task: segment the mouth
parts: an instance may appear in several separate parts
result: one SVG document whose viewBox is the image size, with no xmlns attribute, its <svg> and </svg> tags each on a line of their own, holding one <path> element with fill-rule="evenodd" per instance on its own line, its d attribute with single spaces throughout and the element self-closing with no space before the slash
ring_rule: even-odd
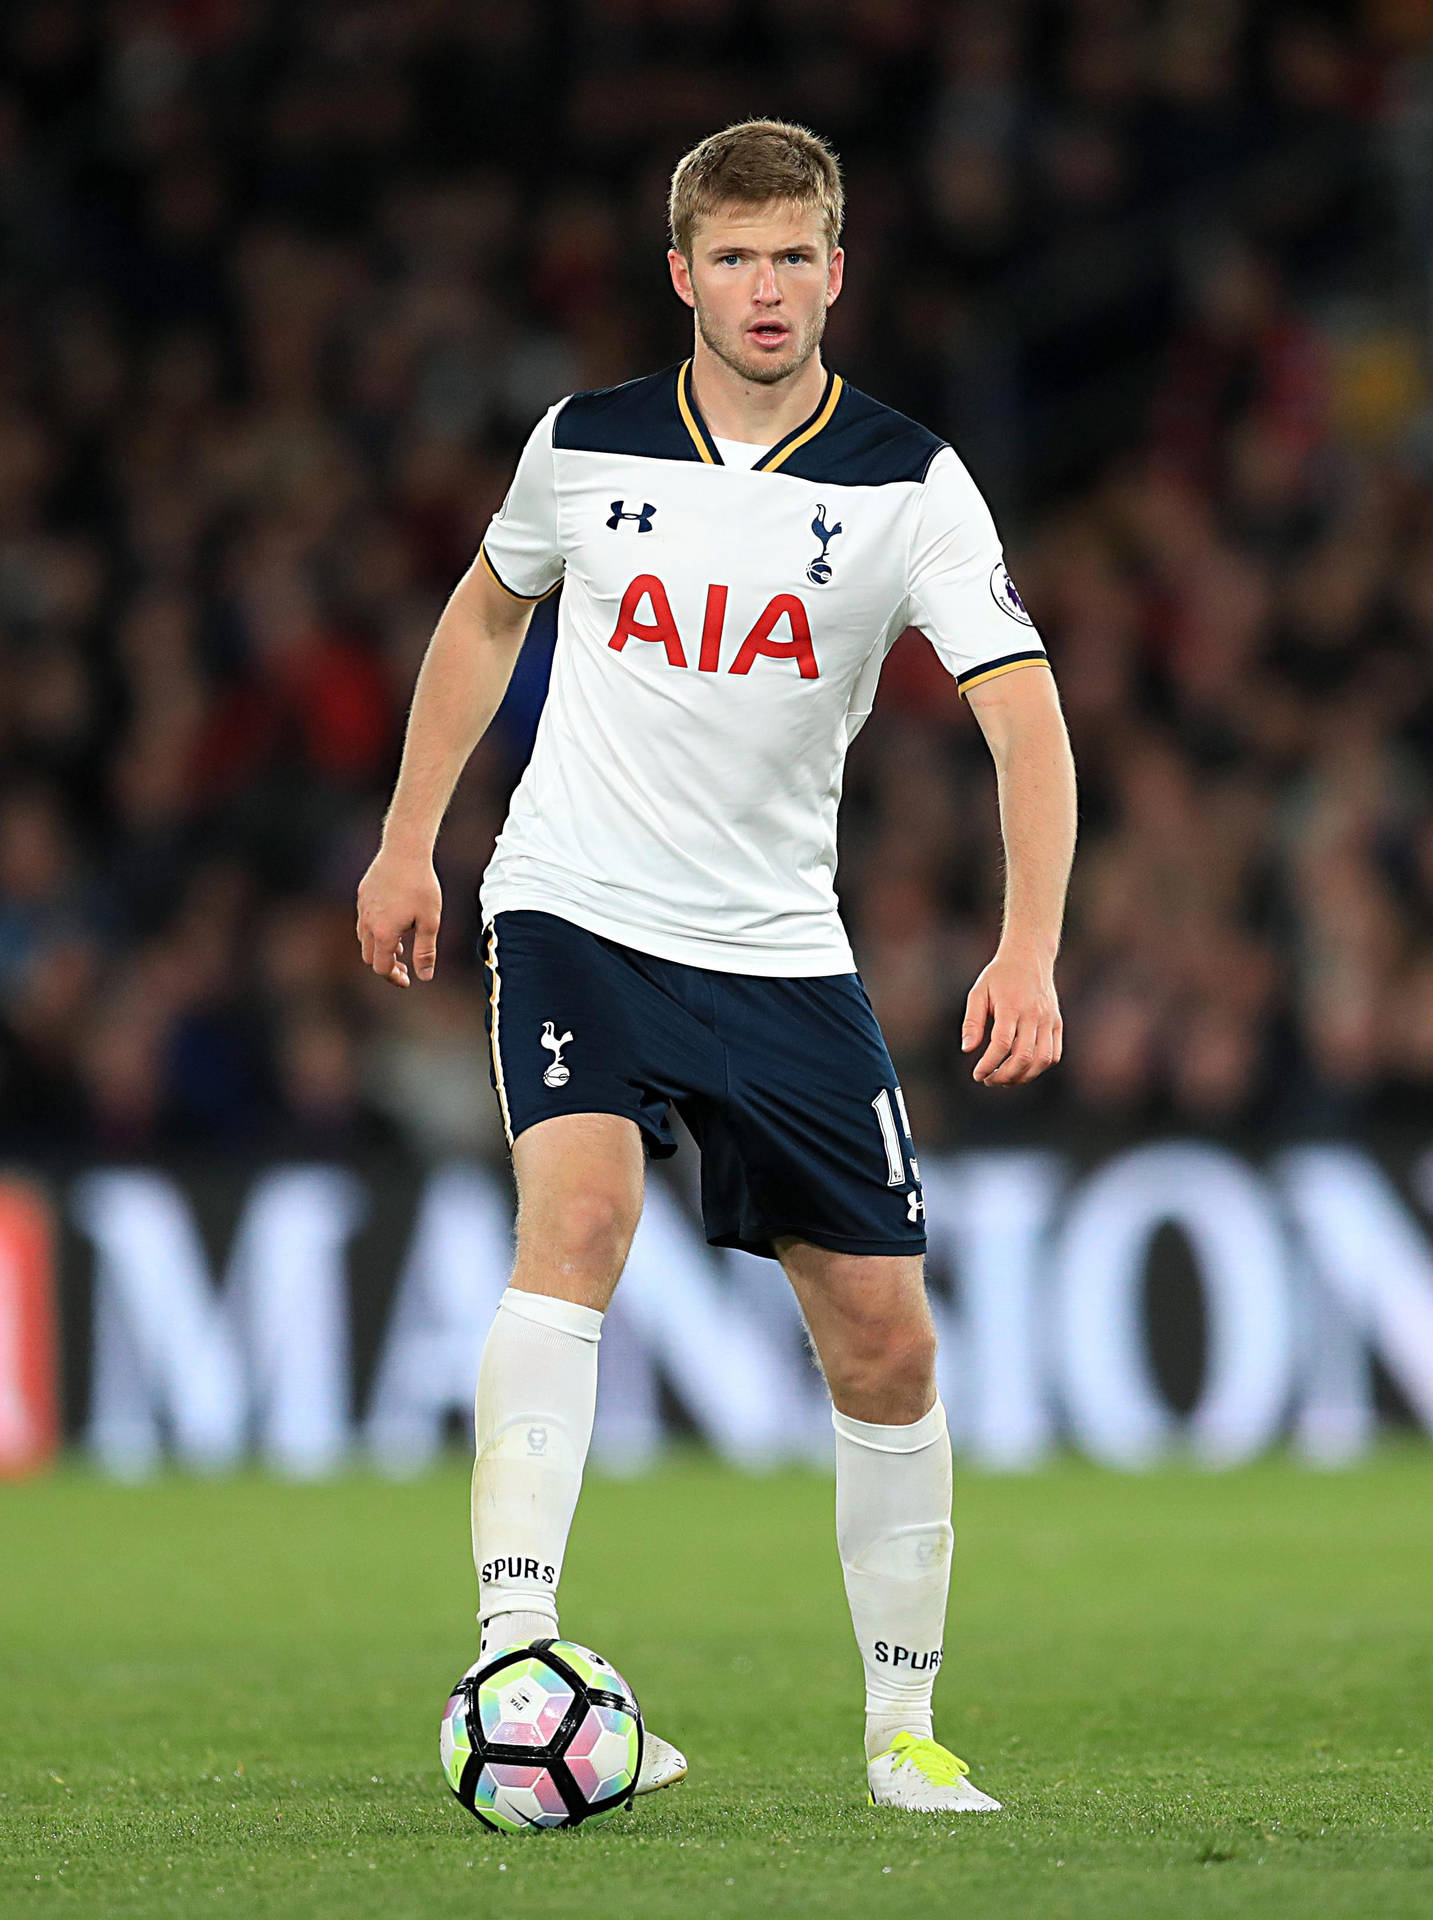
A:
<svg viewBox="0 0 1433 1920">
<path fill-rule="evenodd" d="M 791 336 L 791 328 L 785 323 L 775 318 L 754 323 L 746 329 L 747 338 L 760 348 L 770 351 L 779 349 L 785 345 Z"/>
</svg>

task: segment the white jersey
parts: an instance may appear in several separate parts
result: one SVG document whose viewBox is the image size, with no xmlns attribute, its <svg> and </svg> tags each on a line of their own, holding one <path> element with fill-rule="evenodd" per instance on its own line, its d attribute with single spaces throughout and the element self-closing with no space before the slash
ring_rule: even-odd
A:
<svg viewBox="0 0 1433 1920">
<path fill-rule="evenodd" d="M 480 557 L 506 592 L 533 600 L 562 585 L 550 688 L 531 755 L 481 887 L 484 921 L 512 909 L 543 909 L 642 952 L 702 967 L 765 976 L 817 976 L 854 970 L 834 891 L 838 805 L 847 748 L 871 710 L 883 658 L 906 626 L 923 630 L 962 689 L 1046 657 L 1005 569 L 991 514 L 953 450 L 921 427 L 829 374 L 820 405 L 805 424 L 743 468 L 726 461 L 694 405 L 689 364 L 606 391 L 576 395 L 550 410 L 529 439 L 507 499 L 487 530 Z"/>
</svg>

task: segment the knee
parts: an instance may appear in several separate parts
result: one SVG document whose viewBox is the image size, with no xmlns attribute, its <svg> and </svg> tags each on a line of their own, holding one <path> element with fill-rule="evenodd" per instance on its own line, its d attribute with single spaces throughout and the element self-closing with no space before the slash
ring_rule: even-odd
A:
<svg viewBox="0 0 1433 1920">
<path fill-rule="evenodd" d="M 545 1200 L 538 1208 L 523 1207 L 519 1214 L 518 1233 L 519 1260 L 529 1259 L 570 1272 L 615 1278 L 623 1266 L 638 1219 L 629 1197 L 614 1185 L 596 1183 L 572 1188 Z"/>
<path fill-rule="evenodd" d="M 880 1424 L 905 1424 L 920 1418 L 930 1408 L 935 1388 L 936 1335 L 928 1316 L 906 1321 L 864 1323 L 839 1344 L 839 1351 L 824 1360 L 828 1382 L 835 1405 L 850 1417 Z"/>
</svg>

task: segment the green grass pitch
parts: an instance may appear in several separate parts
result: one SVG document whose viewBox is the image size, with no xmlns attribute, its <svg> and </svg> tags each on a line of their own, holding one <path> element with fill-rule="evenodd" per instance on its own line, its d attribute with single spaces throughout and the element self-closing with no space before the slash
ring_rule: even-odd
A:
<svg viewBox="0 0 1433 1920">
<path fill-rule="evenodd" d="M 589 1482 L 568 1559 L 564 1624 L 627 1670 L 654 1725 L 689 1750 L 690 1780 L 592 1832 L 501 1838 L 481 1830 L 448 1795 L 437 1766 L 437 1721 L 448 1686 L 473 1656 L 464 1469 L 457 1463 L 409 1485 L 356 1476 L 321 1487 L 176 1479 L 124 1490 L 75 1469 L 0 1493 L 0 1911 L 6 1916 L 494 1916 L 533 1920 L 731 1916 L 1074 1917 L 1433 1915 L 1433 1453 L 1407 1448 L 1335 1475 L 1275 1462 L 1219 1476 L 1177 1471 L 1124 1479 L 1069 1462 L 1032 1478 L 958 1478 L 956 1584 L 937 1727 L 1009 1811 L 942 1821 L 867 1809 L 859 1757 L 859 1672 L 833 1554 L 830 1483 L 812 1472 L 745 1479 L 701 1458 L 682 1458 L 645 1480 Z"/>
</svg>

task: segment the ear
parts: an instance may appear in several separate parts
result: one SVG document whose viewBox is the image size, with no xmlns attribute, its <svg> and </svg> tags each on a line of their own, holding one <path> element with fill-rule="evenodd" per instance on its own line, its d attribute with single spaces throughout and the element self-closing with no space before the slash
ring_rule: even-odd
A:
<svg viewBox="0 0 1433 1920">
<path fill-rule="evenodd" d="M 694 308 L 696 303 L 691 281 L 689 262 L 679 249 L 674 248 L 669 250 L 667 255 L 672 284 L 679 298 L 689 307 Z"/>
<path fill-rule="evenodd" d="M 838 297 L 842 289 L 844 273 L 844 250 L 838 247 L 832 251 L 828 268 L 828 278 L 826 292 L 826 304 L 828 308 Z"/>
</svg>

